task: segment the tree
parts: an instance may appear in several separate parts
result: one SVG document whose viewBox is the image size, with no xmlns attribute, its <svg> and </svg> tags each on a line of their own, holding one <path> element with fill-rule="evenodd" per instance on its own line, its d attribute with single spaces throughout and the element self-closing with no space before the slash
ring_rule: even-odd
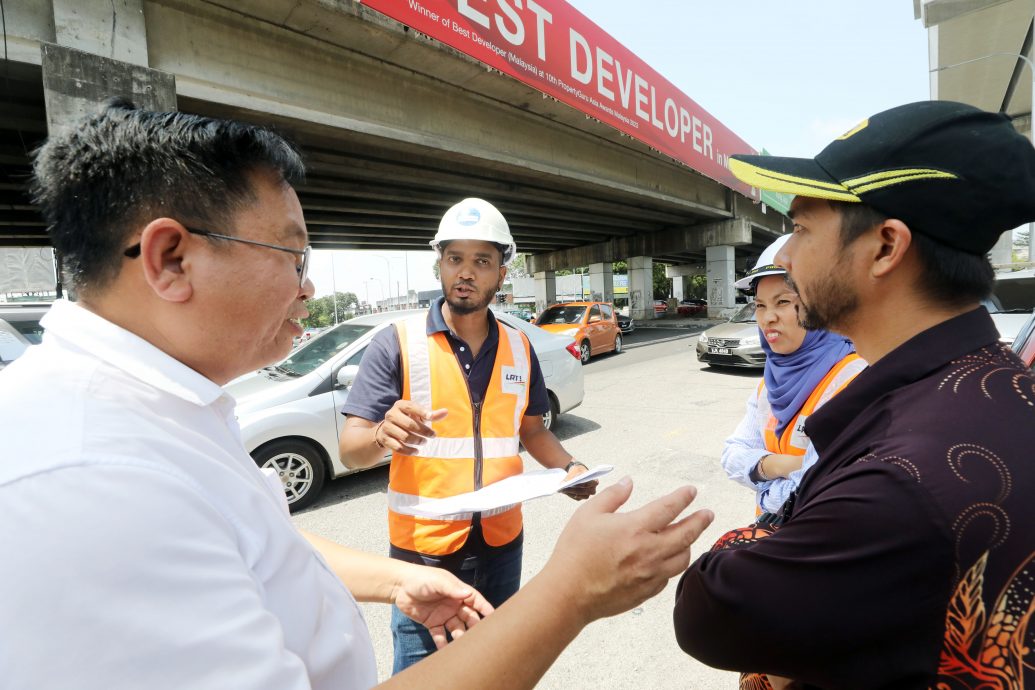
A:
<svg viewBox="0 0 1035 690">
<path fill-rule="evenodd" d="M 1030 226 L 1027 226 L 1022 229 L 1018 229 L 1013 235 L 1012 252 L 1012 261 L 1015 263 L 1031 262 L 1035 260 L 1030 254 L 1029 247 Z"/>
<path fill-rule="evenodd" d="M 303 322 L 304 326 L 308 328 L 331 326 L 336 322 L 344 321 L 351 318 L 359 303 L 357 296 L 350 292 L 337 292 L 337 319 L 335 319 L 335 297 L 331 295 L 326 295 L 319 298 L 308 300 L 307 305 L 310 314 Z"/>
<path fill-rule="evenodd" d="M 665 274 L 665 265 L 658 262 L 652 262 L 652 278 L 654 299 L 667 299 L 671 293 L 671 279 L 667 278 Z"/>
<path fill-rule="evenodd" d="M 526 263 L 526 255 L 518 253 L 508 266 L 508 277 L 515 278 L 528 277 L 529 275 Z"/>
</svg>

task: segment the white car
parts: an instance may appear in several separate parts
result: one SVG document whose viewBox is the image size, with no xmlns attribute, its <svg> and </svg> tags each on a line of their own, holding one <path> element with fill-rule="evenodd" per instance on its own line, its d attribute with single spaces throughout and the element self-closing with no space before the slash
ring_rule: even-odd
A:
<svg viewBox="0 0 1035 690">
<path fill-rule="evenodd" d="M 23 354 L 28 347 L 41 342 L 43 331 L 40 321 L 50 308 L 50 302 L 45 303 L 0 303 L 0 370 L 15 359 Z"/>
<path fill-rule="evenodd" d="M 426 310 L 409 310 L 374 314 L 353 319 L 325 331 L 299 347 L 280 363 L 241 377 L 227 384 L 226 389 L 238 402 L 236 412 L 245 446 L 259 466 L 277 471 L 282 479 L 290 509 L 297 510 L 306 507 L 316 499 L 326 480 L 354 472 L 340 463 L 339 438 L 345 419 L 341 411 L 366 349 L 374 335 L 394 322 L 413 315 L 426 314 Z M 543 415 L 545 426 L 552 427 L 558 415 L 581 404 L 584 393 L 583 375 L 578 350 L 571 336 L 554 335 L 510 315 L 494 311 L 496 318 L 526 334 L 537 354 L 550 399 L 551 410 Z"/>
</svg>

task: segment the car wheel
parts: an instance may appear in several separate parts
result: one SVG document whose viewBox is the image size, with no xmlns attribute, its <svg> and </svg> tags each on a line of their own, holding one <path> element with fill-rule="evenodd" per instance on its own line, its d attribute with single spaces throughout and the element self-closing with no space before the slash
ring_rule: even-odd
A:
<svg viewBox="0 0 1035 690">
<path fill-rule="evenodd" d="M 589 340 L 583 340 L 580 346 L 580 359 L 582 364 L 587 364 L 591 357 L 591 348 Z"/>
<path fill-rule="evenodd" d="M 548 430 L 551 430 L 555 424 L 559 414 L 558 410 L 559 406 L 552 393 L 548 395 L 549 399 L 549 410 L 542 415 L 543 423 L 544 427 Z"/>
<path fill-rule="evenodd" d="M 622 352 L 623 342 L 621 334 L 617 334 L 615 338 L 614 351 L 615 354 L 618 354 Z"/>
<path fill-rule="evenodd" d="M 325 480 L 325 467 L 321 455 L 310 443 L 300 440 L 285 439 L 267 444 L 253 453 L 253 458 L 260 468 L 271 468 L 277 473 L 283 484 L 289 509 L 293 512 L 309 506 L 317 499 Z"/>
</svg>

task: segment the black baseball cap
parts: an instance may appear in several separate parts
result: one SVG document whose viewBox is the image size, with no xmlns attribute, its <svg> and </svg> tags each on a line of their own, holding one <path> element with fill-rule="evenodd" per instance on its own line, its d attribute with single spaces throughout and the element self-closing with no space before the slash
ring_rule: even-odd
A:
<svg viewBox="0 0 1035 690">
<path fill-rule="evenodd" d="M 1002 233 L 1035 219 L 1035 146 L 1016 131 L 1007 115 L 983 111 L 968 104 L 946 101 L 924 101 L 900 106 L 874 115 L 836 139 L 813 159 L 750 155 L 731 155 L 729 169 L 738 179 L 757 188 L 807 197 L 866 204 L 890 218 L 900 219 L 915 231 L 959 250 L 982 255 L 990 251 Z"/>
</svg>

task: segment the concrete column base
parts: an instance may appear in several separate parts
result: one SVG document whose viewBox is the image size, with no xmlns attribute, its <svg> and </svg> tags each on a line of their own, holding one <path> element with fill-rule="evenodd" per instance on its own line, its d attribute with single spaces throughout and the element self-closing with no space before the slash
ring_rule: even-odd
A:
<svg viewBox="0 0 1035 690">
<path fill-rule="evenodd" d="M 735 251 L 733 246 L 711 246 L 706 248 L 708 288 L 708 318 L 722 318 L 728 315 L 735 306 Z"/>
<path fill-rule="evenodd" d="M 554 271 L 543 271 L 534 273 L 535 314 L 538 315 L 548 307 L 557 302 L 556 279 Z"/>
<path fill-rule="evenodd" d="M 589 275 L 590 299 L 596 301 L 613 302 L 614 298 L 613 277 L 612 263 L 595 263 L 589 265 Z"/>
<path fill-rule="evenodd" d="M 651 257 L 638 256 L 629 258 L 627 262 L 629 271 L 629 283 L 630 317 L 636 320 L 651 320 L 655 318 L 653 303 L 653 270 Z"/>
</svg>

